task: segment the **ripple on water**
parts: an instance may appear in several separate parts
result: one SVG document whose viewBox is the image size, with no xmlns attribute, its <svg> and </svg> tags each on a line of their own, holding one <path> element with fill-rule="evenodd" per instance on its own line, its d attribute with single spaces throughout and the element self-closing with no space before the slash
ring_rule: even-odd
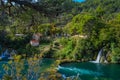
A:
<svg viewBox="0 0 120 80">
<path fill-rule="evenodd" d="M 81 75 L 85 75 L 83 74 L 87 75 L 98 76 L 103 76 L 103 73 L 98 72 L 90 70 L 79 68 L 66 67 L 58 66 L 58 70 L 62 70 L 70 72 L 73 72 L 78 74 L 79 73 Z"/>
</svg>

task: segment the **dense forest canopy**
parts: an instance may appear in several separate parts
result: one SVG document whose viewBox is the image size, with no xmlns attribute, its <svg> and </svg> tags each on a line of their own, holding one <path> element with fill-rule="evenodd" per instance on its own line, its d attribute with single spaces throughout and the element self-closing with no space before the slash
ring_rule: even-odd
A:
<svg viewBox="0 0 120 80">
<path fill-rule="evenodd" d="M 27 34 L 27 33 L 31 34 L 36 33 L 40 33 L 44 35 L 45 36 L 50 36 L 53 38 L 57 35 L 63 35 L 63 34 L 71 36 L 71 38 L 69 39 L 63 39 L 59 41 L 64 44 L 61 45 L 66 45 L 67 47 L 68 48 L 64 47 L 62 49 L 58 49 L 61 51 L 56 51 L 54 52 L 59 54 L 57 56 L 57 54 L 50 57 L 58 57 L 58 56 L 62 58 L 71 58 L 71 57 L 75 59 L 84 58 L 87 56 L 95 56 L 100 49 L 104 47 L 104 51 L 106 55 L 107 54 L 111 53 L 108 57 L 108 61 L 119 62 L 120 60 L 120 49 L 119 51 L 120 43 L 120 35 L 119 30 L 120 24 L 120 9 L 119 0 L 85 0 L 85 1 L 81 3 L 75 2 L 72 0 L 22 0 L 0 0 L 0 30 L 2 35 L 0 35 L 1 39 L 1 44 L 6 45 L 11 44 L 10 47 L 12 46 L 16 49 L 20 48 L 17 46 L 12 45 L 16 40 L 17 39 L 12 36 L 17 33 Z M 22 39 L 26 44 L 30 43 L 29 42 L 30 37 L 26 37 L 25 39 L 21 38 L 16 41 L 21 41 L 21 45 L 25 43 L 22 43 Z M 74 40 L 73 37 L 76 35 L 88 36 L 84 39 Z M 79 56 L 78 58 L 72 57 L 76 55 L 80 55 Z M 8 36 L 4 36 L 5 34 L 10 33 Z M 70 57 L 66 56 L 70 53 Z M 9 41 L 8 43 L 6 39 L 6 37 Z M 58 53 L 63 53 L 64 51 L 64 54 L 60 54 Z M 31 47 L 29 46 L 27 44 L 27 47 Z"/>
<path fill-rule="evenodd" d="M 23 8 L 21 9 L 26 10 L 26 6 L 27 7 L 34 9 L 39 12 L 44 14 L 48 16 L 48 15 L 51 16 L 51 15 L 56 16 L 63 12 L 66 12 L 67 10 L 71 11 L 70 10 L 73 6 L 72 7 L 73 3 L 72 0 L 68 0 L 64 1 L 65 0 L 58 0 L 60 1 L 56 0 L 58 1 L 54 0 L 40 0 L 36 1 L 32 0 L 7 0 L 5 1 L 1 0 L 1 4 L 0 4 L 2 9 L 3 7 L 4 9 L 9 8 L 9 13 L 11 13 L 10 10 L 12 9 L 10 9 L 13 5 L 15 7 L 16 6 L 20 6 L 20 8 Z M 70 3 L 72 4 L 68 6 L 69 3 Z"/>
</svg>

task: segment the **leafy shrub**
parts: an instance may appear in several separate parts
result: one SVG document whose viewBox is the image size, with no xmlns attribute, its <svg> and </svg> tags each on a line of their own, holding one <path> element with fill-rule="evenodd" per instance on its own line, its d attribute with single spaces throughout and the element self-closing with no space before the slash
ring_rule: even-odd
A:
<svg viewBox="0 0 120 80">
<path fill-rule="evenodd" d="M 120 48 L 119 47 L 115 47 L 115 44 L 113 42 L 111 45 L 112 54 L 111 57 L 113 63 L 118 63 L 120 60 Z"/>
</svg>

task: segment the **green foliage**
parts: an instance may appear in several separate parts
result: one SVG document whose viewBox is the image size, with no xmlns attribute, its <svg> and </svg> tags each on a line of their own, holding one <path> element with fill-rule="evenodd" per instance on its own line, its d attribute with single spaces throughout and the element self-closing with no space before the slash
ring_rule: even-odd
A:
<svg viewBox="0 0 120 80">
<path fill-rule="evenodd" d="M 95 12 L 97 17 L 102 17 L 104 15 L 105 11 L 103 7 L 102 8 L 100 4 L 96 9 L 95 11 L 97 12 Z"/>
<path fill-rule="evenodd" d="M 90 40 L 87 40 L 79 38 L 62 38 L 61 40 L 60 38 L 59 45 L 61 45 L 61 48 L 56 51 L 53 56 L 56 58 L 56 57 L 62 59 L 67 59 L 80 60 L 84 59 L 87 60 L 91 58 L 91 56 L 92 58 L 94 54 L 93 53 L 95 49 L 94 48 L 93 44 L 90 42 L 88 41 Z"/>
<path fill-rule="evenodd" d="M 117 14 L 115 18 L 114 18 L 108 22 L 105 22 L 101 17 L 105 14 L 103 9 L 99 6 L 98 7 L 96 10 L 96 13 L 98 14 L 94 15 L 94 16 L 89 13 L 85 13 L 79 14 L 74 17 L 71 22 L 68 23 L 65 27 L 65 31 L 71 34 L 87 35 L 87 38 L 83 40 L 82 39 L 79 43 L 79 45 L 83 45 L 82 46 L 81 48 L 80 46 L 79 53 L 84 54 L 83 56 L 82 54 L 82 57 L 87 54 L 89 54 L 89 53 L 91 54 L 89 56 L 91 57 L 99 51 L 102 47 L 106 48 L 106 54 L 110 51 L 110 47 L 111 43 L 114 43 L 116 45 L 114 53 L 116 53 L 116 55 L 113 55 L 114 59 L 114 61 L 119 62 L 119 57 L 118 59 L 119 55 L 118 52 L 119 52 L 118 48 L 120 47 L 119 44 L 120 44 L 120 40 L 119 35 L 120 37 L 119 30 L 120 29 L 119 26 L 120 25 L 119 22 L 120 22 L 119 18 L 119 14 Z M 73 49 L 74 52 L 72 53 L 76 53 L 75 51 L 79 51 L 75 49 L 77 48 L 76 46 L 74 51 Z M 95 53 L 93 54 L 92 55 L 91 53 Z M 97 17 L 95 16 L 98 15 Z M 112 60 L 112 55 L 111 58 Z M 68 29 L 69 27 L 69 31 Z"/>
<path fill-rule="evenodd" d="M 120 60 L 120 51 L 119 47 L 115 47 L 117 46 L 113 43 L 111 43 L 111 49 L 112 53 L 111 54 L 111 58 L 113 63 L 118 63 Z"/>
<path fill-rule="evenodd" d="M 87 0 L 86 2 L 80 5 L 80 6 L 83 10 L 83 11 L 87 12 L 85 11 L 91 11 L 89 9 L 93 10 L 90 12 L 94 12 L 94 11 L 96 8 L 101 6 L 104 11 L 105 9 L 105 13 L 104 14 L 116 13 L 119 12 L 119 7 L 120 7 L 118 3 L 119 3 L 119 0 L 113 1 L 115 0 L 103 0 L 105 1 L 98 0 L 94 0 L 90 1 L 92 0 Z"/>
<path fill-rule="evenodd" d="M 35 53 L 39 53 L 40 52 L 39 47 L 34 47 L 30 45 L 31 34 L 29 34 L 22 36 L 16 36 L 13 34 L 8 34 L 8 33 L 4 35 L 0 35 L 1 39 L 0 38 L 0 43 L 4 50 L 4 48 L 9 48 L 17 50 L 17 53 L 22 54 L 20 55 L 25 54 L 28 56 L 31 56 Z"/>
<path fill-rule="evenodd" d="M 55 57 L 57 57 L 61 59 L 65 58 L 69 59 L 73 59 L 74 58 L 74 54 L 71 54 L 75 46 L 75 44 L 74 40 L 70 39 L 63 38 L 60 40 L 60 44 L 61 44 L 63 48 L 60 50 L 59 50 L 55 53 Z"/>
<path fill-rule="evenodd" d="M 50 33 L 51 28 L 51 24 L 42 24 L 38 26 L 38 32 L 42 33 L 43 34 L 49 35 Z"/>
<path fill-rule="evenodd" d="M 67 25 L 67 29 L 69 27 L 70 28 L 69 31 L 70 34 L 84 34 L 85 24 L 89 21 L 94 19 L 94 17 L 89 14 L 79 14 L 75 16 L 72 20 L 72 22 L 71 22 Z"/>
<path fill-rule="evenodd" d="M 65 29 L 67 29 L 70 34 L 76 34 L 87 35 L 89 38 L 91 35 L 95 35 L 93 36 L 97 35 L 98 31 L 99 33 L 99 28 L 100 30 L 103 26 L 104 28 L 104 23 L 101 22 L 103 21 L 101 21 L 94 16 L 89 13 L 83 13 L 76 15 L 72 20 L 72 21 L 66 25 Z M 68 29 L 69 27 L 69 31 Z"/>
<path fill-rule="evenodd" d="M 62 29 L 58 27 L 55 27 L 57 26 L 53 23 L 45 23 L 47 24 L 42 24 L 37 27 L 39 28 L 34 28 L 38 31 L 37 32 L 41 33 L 46 36 L 50 36 L 54 35 L 58 33 L 61 33 L 62 31 Z"/>
</svg>

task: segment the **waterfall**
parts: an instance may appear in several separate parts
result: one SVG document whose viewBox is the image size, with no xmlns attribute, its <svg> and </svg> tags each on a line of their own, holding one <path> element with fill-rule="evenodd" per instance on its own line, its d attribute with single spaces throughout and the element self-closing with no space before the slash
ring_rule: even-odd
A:
<svg viewBox="0 0 120 80">
<path fill-rule="evenodd" d="M 12 50 L 10 54 L 8 51 L 8 49 L 7 49 L 1 54 L 0 59 L 6 58 L 7 59 L 13 59 L 12 55 L 15 55 L 16 54 L 15 50 Z"/>
<path fill-rule="evenodd" d="M 2 54 L 0 57 L 1 58 L 7 57 L 5 56 L 9 54 L 8 52 L 8 49 L 6 49 Z"/>
<path fill-rule="evenodd" d="M 98 54 L 97 58 L 95 62 L 98 63 L 100 62 L 101 54 L 102 56 L 103 49 L 101 49 Z"/>
<path fill-rule="evenodd" d="M 89 61 L 95 63 L 100 63 L 100 59 L 102 55 L 103 49 L 103 47 L 99 52 L 97 57 L 95 61 Z"/>
</svg>

